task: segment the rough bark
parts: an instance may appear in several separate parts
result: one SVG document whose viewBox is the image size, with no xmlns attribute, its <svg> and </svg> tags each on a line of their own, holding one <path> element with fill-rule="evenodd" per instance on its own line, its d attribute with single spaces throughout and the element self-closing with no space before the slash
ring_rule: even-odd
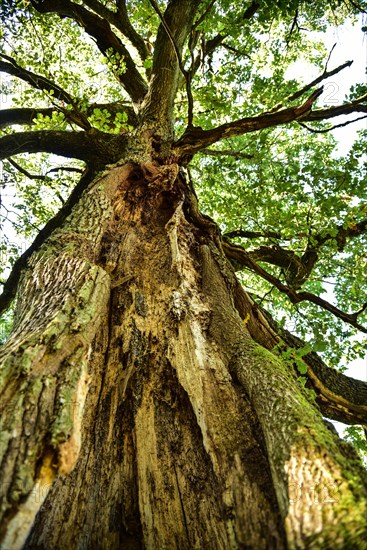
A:
<svg viewBox="0 0 367 550">
<path fill-rule="evenodd" d="M 2 498 L 0 535 L 4 548 L 127 548 L 365 548 L 366 481 L 356 461 L 347 461 L 332 433 L 324 425 L 322 417 L 287 366 L 254 339 L 270 347 L 273 336 L 265 321 L 262 326 L 254 317 L 251 299 L 239 291 L 235 276 L 222 251 L 215 225 L 198 215 L 193 207 L 191 193 L 177 164 L 162 165 L 125 163 L 111 169 L 91 184 L 64 223 L 31 258 L 20 287 L 14 332 L 2 351 L 1 405 L 3 409 L 1 451 Z"/>
</svg>

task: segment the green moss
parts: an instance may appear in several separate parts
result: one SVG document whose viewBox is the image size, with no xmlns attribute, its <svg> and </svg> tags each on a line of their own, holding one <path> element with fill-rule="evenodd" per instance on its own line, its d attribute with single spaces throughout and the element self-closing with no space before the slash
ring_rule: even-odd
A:
<svg viewBox="0 0 367 550">
<path fill-rule="evenodd" d="M 72 432 L 74 423 L 74 416 L 75 408 L 78 407 L 78 395 L 77 393 L 79 381 L 87 369 L 87 361 L 82 357 L 83 350 L 78 350 L 69 360 L 67 365 L 64 365 L 64 372 L 59 381 L 60 392 L 57 398 L 57 412 L 51 428 L 51 444 L 55 447 L 64 442 L 69 438 Z"/>
<path fill-rule="evenodd" d="M 34 478 L 33 480 L 34 470 L 33 466 L 27 462 L 19 465 L 13 478 L 13 481 L 9 495 L 9 500 L 16 503 L 26 494 L 30 492 L 34 486 Z"/>
</svg>

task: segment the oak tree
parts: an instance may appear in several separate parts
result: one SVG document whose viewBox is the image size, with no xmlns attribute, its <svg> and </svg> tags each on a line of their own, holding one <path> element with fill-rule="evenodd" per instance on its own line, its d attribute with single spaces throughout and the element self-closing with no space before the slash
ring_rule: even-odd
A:
<svg viewBox="0 0 367 550">
<path fill-rule="evenodd" d="M 0 299 L 0 307 L 11 330 L 1 349 L 0 530 L 1 548 L 211 548 L 367 548 L 367 478 L 355 448 L 340 438 L 326 419 L 339 420 L 353 427 L 351 434 L 363 444 L 361 427 L 367 424 L 367 384 L 342 374 L 343 361 L 362 355 L 367 326 L 365 157 L 365 130 L 344 156 L 337 155 L 333 129 L 367 116 L 367 86 L 356 81 L 346 97 L 328 105 L 323 99 L 323 83 L 343 76 L 353 60 L 335 66 L 320 37 L 330 26 L 356 19 L 367 8 L 364 2 L 335 0 L 331 2 L 195 0 L 2 0 L 0 47 L 1 92 L 13 100 L 0 111 L 0 158 L 3 162 L 3 190 L 17 194 L 15 204 L 4 201 L 2 213 L 32 245 L 18 258 L 10 237 L 1 244 L 12 265 Z M 300 62 L 305 69 L 303 77 L 293 77 Z"/>
</svg>

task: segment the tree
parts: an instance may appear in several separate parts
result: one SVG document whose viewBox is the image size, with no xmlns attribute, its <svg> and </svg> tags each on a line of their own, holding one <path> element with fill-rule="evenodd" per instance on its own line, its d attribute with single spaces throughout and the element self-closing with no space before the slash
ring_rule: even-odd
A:
<svg viewBox="0 0 367 550">
<path fill-rule="evenodd" d="M 9 186 L 13 180 L 25 203 L 19 206 L 28 237 L 46 220 L 30 248 L 15 261 L 1 297 L 2 311 L 15 303 L 12 331 L 1 351 L 1 537 L 3 548 L 365 548 L 367 487 L 366 474 L 353 447 L 340 439 L 324 417 L 359 426 L 367 424 L 367 386 L 326 365 L 314 350 L 322 351 L 324 324 L 330 323 L 330 351 L 322 357 L 336 362 L 342 337 L 366 331 L 367 292 L 363 269 L 367 225 L 363 186 L 363 140 L 358 140 L 344 159 L 333 155 L 332 120 L 341 114 L 350 115 L 346 124 L 367 112 L 366 88 L 357 82 L 346 101 L 327 107 L 318 105 L 322 82 L 350 66 L 350 62 L 330 70 L 325 51 L 309 37 L 307 30 L 322 31 L 328 23 L 354 17 L 365 8 L 355 2 L 243 2 L 184 0 L 130 2 L 105 0 L 3 1 L 0 70 L 9 77 L 3 86 L 23 83 L 15 98 L 20 105 L 0 111 L 0 149 Z M 320 68 L 320 76 L 307 83 L 287 78 L 286 70 L 301 56 Z M 279 321 L 290 313 L 300 321 L 296 337 Z M 336 283 L 331 301 L 324 298 L 322 280 L 330 275 Z M 57 155 L 73 160 L 51 169 Z M 348 349 L 356 354 L 360 340 Z"/>
</svg>

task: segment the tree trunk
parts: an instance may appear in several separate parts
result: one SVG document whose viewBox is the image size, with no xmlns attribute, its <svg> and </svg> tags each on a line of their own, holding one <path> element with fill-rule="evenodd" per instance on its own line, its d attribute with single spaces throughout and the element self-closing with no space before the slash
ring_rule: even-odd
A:
<svg viewBox="0 0 367 550">
<path fill-rule="evenodd" d="M 215 549 L 246 548 L 366 548 L 366 485 L 361 471 L 343 455 L 335 437 L 325 426 L 319 411 L 287 366 L 266 348 L 275 345 L 269 328 L 239 285 L 223 254 L 214 223 L 197 212 L 194 198 L 178 165 L 126 164 L 111 168 L 91 184 L 65 222 L 33 256 L 20 284 L 14 332 L 2 351 L 1 518 L 0 540 L 4 549 L 31 548 Z"/>
</svg>

